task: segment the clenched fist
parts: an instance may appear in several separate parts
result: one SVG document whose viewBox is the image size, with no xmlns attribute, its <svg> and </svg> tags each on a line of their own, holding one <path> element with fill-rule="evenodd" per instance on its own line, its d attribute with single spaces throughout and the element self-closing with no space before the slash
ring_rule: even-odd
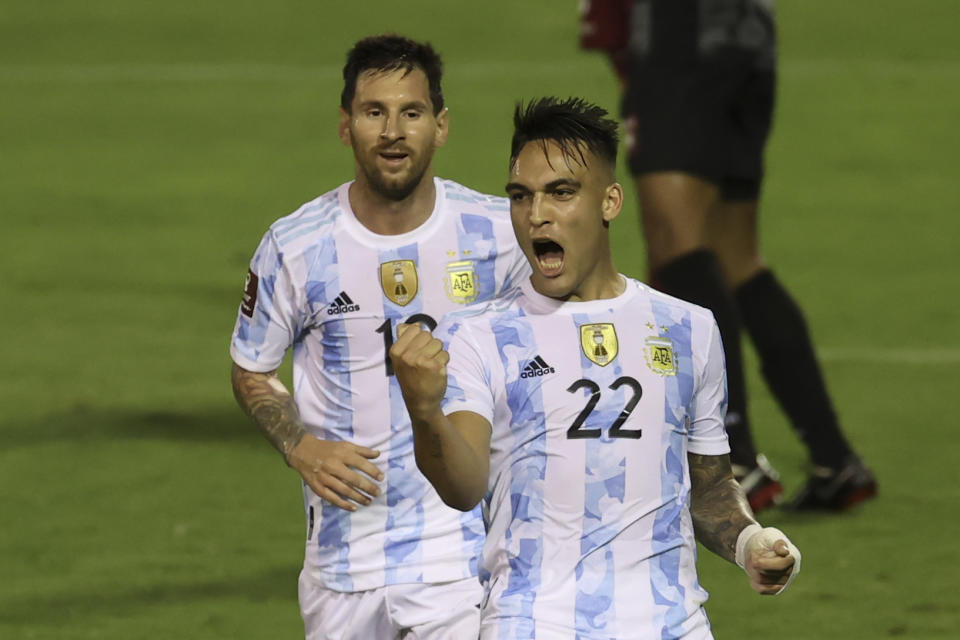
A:
<svg viewBox="0 0 960 640">
<path fill-rule="evenodd" d="M 751 587 L 757 592 L 764 595 L 777 595 L 788 587 L 800 570 L 801 562 L 801 553 L 780 530 L 772 527 L 763 528 L 755 523 L 744 529 L 738 538 L 736 552 L 736 562 L 748 575 Z"/>
<path fill-rule="evenodd" d="M 443 348 L 442 342 L 435 338 L 418 324 L 399 324 L 397 330 L 398 338 L 390 348 L 389 355 L 408 410 L 413 420 L 422 419 L 439 410 L 446 388 L 446 365 L 449 360 L 449 355 Z"/>
</svg>

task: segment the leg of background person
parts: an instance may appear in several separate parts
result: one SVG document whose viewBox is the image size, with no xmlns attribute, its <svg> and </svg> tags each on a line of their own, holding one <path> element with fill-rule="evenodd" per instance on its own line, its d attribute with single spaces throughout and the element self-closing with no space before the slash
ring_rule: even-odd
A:
<svg viewBox="0 0 960 640">
<path fill-rule="evenodd" d="M 640 201 L 644 235 L 646 239 L 652 284 L 667 293 L 710 309 L 716 318 L 724 345 L 728 382 L 728 405 L 727 430 L 730 437 L 732 463 L 749 468 L 755 468 L 757 455 L 752 439 L 747 414 L 747 403 L 740 342 L 740 322 L 735 302 L 726 287 L 717 258 L 704 244 L 705 225 L 711 208 L 719 201 L 719 187 L 706 180 L 684 172 L 647 172 L 636 177 L 636 186 Z"/>
<path fill-rule="evenodd" d="M 727 282 L 735 297 L 744 326 L 756 348 L 766 382 L 806 446 L 815 465 L 839 469 L 852 452 L 841 431 L 820 370 L 802 311 L 765 263 L 759 253 L 757 233 L 757 202 L 753 201 L 719 202 L 708 223 L 708 243 L 720 260 Z"/>
</svg>

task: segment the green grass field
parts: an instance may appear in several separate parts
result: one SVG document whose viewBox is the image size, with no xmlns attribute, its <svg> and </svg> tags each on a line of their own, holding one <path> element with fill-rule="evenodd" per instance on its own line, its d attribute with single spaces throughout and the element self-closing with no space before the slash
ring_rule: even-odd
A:
<svg viewBox="0 0 960 640">
<path fill-rule="evenodd" d="M 498 194 L 504 184 L 512 102 L 541 94 L 582 95 L 616 111 L 616 88 L 604 60 L 576 49 L 576 2 L 391 3 L 120 1 L 7 0 L 0 9 L 0 328 L 0 639 L 295 638 L 302 633 L 295 596 L 304 530 L 298 480 L 235 407 L 230 390 L 228 344 L 249 256 L 269 222 L 352 176 L 352 155 L 334 136 L 344 51 L 362 35 L 389 30 L 432 41 L 445 56 L 452 137 L 436 158 L 437 173 Z M 844 428 L 881 479 L 881 498 L 852 513 L 827 518 L 765 513 L 762 520 L 785 529 L 804 552 L 803 572 L 787 594 L 777 599 L 756 597 L 738 569 L 702 552 L 700 577 L 713 596 L 707 606 L 718 639 L 957 638 L 960 631 L 956 414 L 948 401 L 960 386 L 960 180 L 960 50 L 955 35 L 960 9 L 955 0 L 780 0 L 781 84 L 764 203 L 763 238 L 767 256 L 805 308 Z M 749 355 L 752 412 L 758 442 L 794 490 L 802 480 L 806 455 L 767 392 Z M 636 209 L 632 204 L 614 227 L 618 262 L 629 275 L 645 275 Z"/>
</svg>

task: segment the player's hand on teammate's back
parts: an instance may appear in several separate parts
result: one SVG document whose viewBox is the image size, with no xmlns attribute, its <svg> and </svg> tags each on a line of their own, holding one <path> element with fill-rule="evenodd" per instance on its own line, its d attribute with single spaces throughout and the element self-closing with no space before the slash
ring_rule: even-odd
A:
<svg viewBox="0 0 960 640">
<path fill-rule="evenodd" d="M 370 461 L 380 455 L 378 451 L 349 442 L 322 440 L 307 433 L 288 456 L 288 464 L 299 472 L 304 480 L 318 496 L 337 507 L 354 512 L 358 504 L 364 506 L 369 505 L 373 497 L 379 496 L 381 490 L 372 480 L 382 481 L 383 472 Z"/>
<path fill-rule="evenodd" d="M 782 532 L 773 527 L 761 528 L 757 525 L 757 530 L 749 534 L 742 551 L 738 550 L 738 563 L 743 567 L 749 578 L 751 587 L 757 592 L 764 595 L 777 595 L 786 589 L 800 570 L 801 562 L 801 555 L 799 551 Z"/>
<path fill-rule="evenodd" d="M 398 337 L 390 349 L 389 354 L 408 409 L 413 419 L 426 416 L 433 411 L 439 410 L 446 388 L 446 365 L 449 360 L 449 354 L 443 350 L 443 343 L 418 324 L 407 325 L 402 323 L 398 328 Z"/>
</svg>

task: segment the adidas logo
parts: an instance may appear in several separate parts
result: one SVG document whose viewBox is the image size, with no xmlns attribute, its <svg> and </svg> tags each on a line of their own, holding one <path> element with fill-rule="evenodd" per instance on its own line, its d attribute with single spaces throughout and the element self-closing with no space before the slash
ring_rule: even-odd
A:
<svg viewBox="0 0 960 640">
<path fill-rule="evenodd" d="M 520 375 L 521 378 L 527 378 L 543 376 L 548 374 L 555 373 L 555 369 L 547 364 L 542 358 L 541 356 L 537 355 L 534 359 L 530 360 L 523 369 Z"/>
<path fill-rule="evenodd" d="M 354 303 L 347 293 L 342 291 L 328 307 L 327 310 L 328 315 L 342 314 L 349 312 L 357 311 L 360 309 L 359 305 Z"/>
</svg>

